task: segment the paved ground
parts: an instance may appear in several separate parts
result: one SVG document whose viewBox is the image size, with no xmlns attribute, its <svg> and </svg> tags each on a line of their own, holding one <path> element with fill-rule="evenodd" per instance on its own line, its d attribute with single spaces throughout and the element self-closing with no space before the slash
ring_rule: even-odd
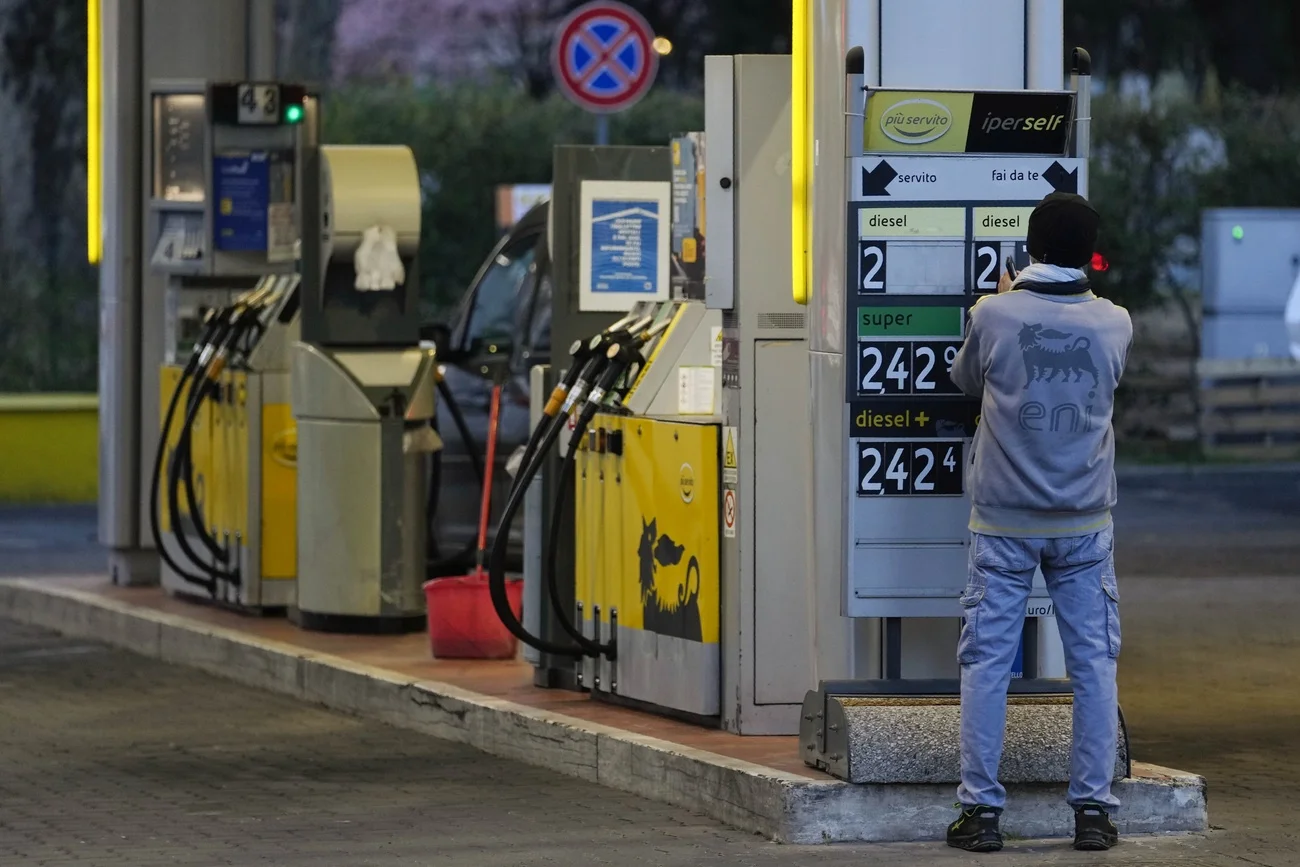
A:
<svg viewBox="0 0 1300 867">
<path fill-rule="evenodd" d="M 783 848 L 683 811 L 176 668 L 0 621 L 0 864 L 185 865 L 529 865 L 909 865 L 989 863 L 937 846 Z M 1139 758 L 1207 775 L 1214 833 L 1200 839 L 1131 840 L 1103 857 L 1075 854 L 1058 843 L 1016 844 L 1001 857 L 1017 864 L 1240 865 L 1300 865 L 1300 827 L 1294 794 L 1300 777 L 1300 632 L 1292 625 L 1300 603 L 1300 473 L 1280 472 L 1196 477 L 1156 475 L 1126 482 L 1120 527 L 1125 644 L 1120 691 Z M 103 558 L 91 549 L 93 512 L 0 512 L 0 573 L 29 574 L 98 570 Z"/>
<path fill-rule="evenodd" d="M 0 505 L 0 576 L 33 576 L 63 574 L 104 573 L 107 561 L 104 551 L 97 544 L 97 510 L 95 506 L 63 506 L 33 507 Z"/>
<path fill-rule="evenodd" d="M 148 867 L 152 865 L 464 865 L 470 867 L 517 865 L 861 865 L 975 864 L 987 861 L 933 845 L 801 847 L 777 846 L 680 810 L 485 755 L 460 746 L 363 721 L 119 652 L 0 621 L 0 864 Z M 1115 862 L 1134 865 L 1220 865 L 1293 863 L 1288 773 L 1297 770 L 1294 754 L 1272 772 L 1255 760 L 1240 785 L 1216 799 L 1216 822 L 1230 830 L 1204 839 L 1132 840 L 1102 859 L 1071 852 L 1060 843 L 1017 844 L 1006 854 L 1015 864 Z M 1217 777 L 1240 773 L 1226 754 L 1212 759 Z M 1267 804 L 1267 814 L 1251 813 L 1255 802 Z"/>
</svg>

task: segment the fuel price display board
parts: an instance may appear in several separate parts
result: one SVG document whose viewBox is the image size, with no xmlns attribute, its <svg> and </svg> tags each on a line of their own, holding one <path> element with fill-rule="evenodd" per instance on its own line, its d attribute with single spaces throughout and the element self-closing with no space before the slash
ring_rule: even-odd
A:
<svg viewBox="0 0 1300 867">
<path fill-rule="evenodd" d="M 968 334 L 970 308 L 995 292 L 1009 258 L 1018 271 L 1030 264 L 1026 244 L 1029 216 L 1038 202 L 1053 191 L 1086 192 L 1086 159 L 1066 158 L 1067 136 L 1053 138 L 1051 156 L 1020 151 L 992 153 L 926 152 L 884 132 L 877 136 L 869 118 L 864 141 L 899 145 L 846 159 L 845 317 L 844 398 L 848 407 L 844 457 L 846 510 L 844 614 L 851 617 L 951 617 L 963 614 L 957 600 L 966 581 L 970 504 L 965 475 L 972 459 L 972 441 L 980 421 L 980 400 L 964 395 L 951 378 L 952 366 Z"/>
<path fill-rule="evenodd" d="M 851 197 L 848 208 L 847 319 L 854 356 L 846 381 L 853 440 L 919 436 L 970 439 L 978 419 L 978 401 L 965 396 L 950 379 L 951 366 L 963 342 L 970 309 L 981 295 L 994 293 L 1009 258 L 1018 270 L 1030 264 L 1025 240 L 1030 212 L 1041 198 L 1056 189 L 1077 190 L 1080 161 L 1057 157 L 863 157 L 850 160 Z M 856 484 L 858 496 L 962 496 L 965 492 L 961 471 L 942 484 L 900 482 L 928 466 L 914 442 L 881 461 L 897 475 L 894 484 Z"/>
</svg>

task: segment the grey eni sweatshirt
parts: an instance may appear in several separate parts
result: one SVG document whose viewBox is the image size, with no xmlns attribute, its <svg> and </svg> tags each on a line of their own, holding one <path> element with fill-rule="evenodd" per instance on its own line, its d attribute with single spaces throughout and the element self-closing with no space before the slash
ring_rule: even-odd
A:
<svg viewBox="0 0 1300 867">
<path fill-rule="evenodd" d="M 1132 343 L 1132 324 L 1127 310 L 1093 294 L 1084 280 L 1078 283 L 1019 283 L 1015 290 L 982 298 L 971 311 L 967 337 L 952 366 L 951 380 L 968 395 L 981 398 L 981 414 L 966 478 L 972 501 L 970 530 L 984 535 L 1029 538 L 1048 538 L 1087 535 L 1109 527 L 1116 496 L 1112 418 L 1114 395 Z"/>
</svg>

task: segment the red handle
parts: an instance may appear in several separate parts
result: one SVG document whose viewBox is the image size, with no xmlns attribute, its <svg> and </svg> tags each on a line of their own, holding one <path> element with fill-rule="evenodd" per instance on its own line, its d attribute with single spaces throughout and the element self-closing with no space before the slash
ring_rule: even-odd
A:
<svg viewBox="0 0 1300 867">
<path fill-rule="evenodd" d="M 494 385 L 492 392 L 484 474 L 484 484 L 482 496 L 478 541 L 478 549 L 480 564 L 486 551 L 487 535 L 490 518 L 491 493 L 498 432 L 501 389 L 501 385 Z"/>
</svg>

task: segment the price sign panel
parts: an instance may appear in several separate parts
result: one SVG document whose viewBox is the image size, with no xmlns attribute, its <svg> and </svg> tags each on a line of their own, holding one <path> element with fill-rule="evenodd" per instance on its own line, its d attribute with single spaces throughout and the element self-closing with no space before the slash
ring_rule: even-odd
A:
<svg viewBox="0 0 1300 867">
<path fill-rule="evenodd" d="M 958 395 L 962 393 L 951 380 L 951 369 L 961 345 L 960 341 L 861 341 L 858 345 L 858 395 L 900 395 L 941 396 Z"/>
<path fill-rule="evenodd" d="M 884 294 L 927 295 L 962 294 L 965 290 L 962 279 L 967 217 L 966 210 L 961 208 L 929 207 L 915 208 L 881 207 L 861 209 L 858 213 L 858 295 Z"/>
<path fill-rule="evenodd" d="M 280 107 L 279 102 L 279 87 L 274 84 L 262 84 L 242 83 L 238 86 L 237 105 L 237 119 L 239 124 L 266 125 L 278 124 Z"/>
<path fill-rule="evenodd" d="M 856 442 L 857 456 L 857 492 L 859 497 L 879 497 L 962 496 L 964 492 L 963 475 L 963 441 L 926 440 L 922 441 L 860 440 Z"/>
<path fill-rule="evenodd" d="M 995 292 L 1007 259 L 1012 259 L 1018 272 L 1030 263 L 1026 242 L 1028 219 L 1033 207 L 973 207 L 973 239 L 970 246 L 972 259 L 971 272 L 971 293 L 986 294 Z"/>
<path fill-rule="evenodd" d="M 995 293 L 1009 258 L 1017 272 L 1030 264 L 1026 245 L 1029 218 L 1038 202 L 1052 191 L 1087 193 L 1087 161 L 1056 152 L 1040 153 L 1032 141 L 1002 152 L 930 153 L 901 130 L 897 119 L 912 110 L 922 119 L 939 103 L 895 93 L 897 111 L 879 110 L 880 91 L 872 91 L 864 153 L 850 154 L 845 164 L 848 180 L 844 260 L 844 396 L 847 422 L 843 443 L 845 497 L 844 610 L 849 617 L 960 617 L 959 594 L 966 580 L 970 511 L 965 475 L 980 424 L 981 400 L 963 394 L 952 380 L 952 369 L 967 336 L 969 312 L 982 295 Z M 868 142 L 891 142 L 884 153 Z"/>
</svg>

